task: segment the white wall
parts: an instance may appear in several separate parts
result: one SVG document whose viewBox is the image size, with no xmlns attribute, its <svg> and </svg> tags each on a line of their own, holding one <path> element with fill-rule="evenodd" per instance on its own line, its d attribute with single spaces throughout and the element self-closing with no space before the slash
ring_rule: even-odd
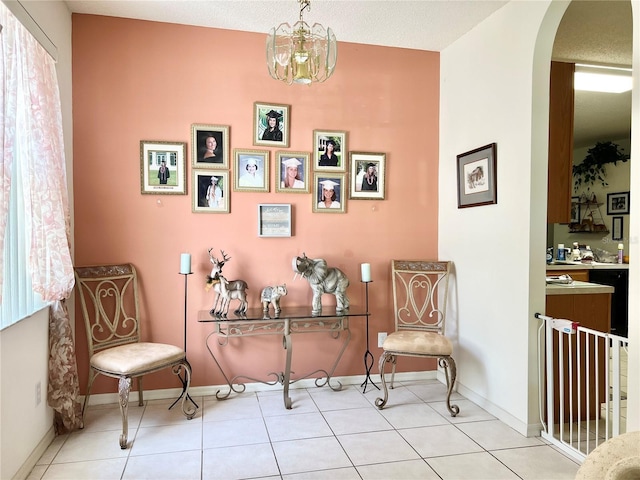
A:
<svg viewBox="0 0 640 480">
<path fill-rule="evenodd" d="M 527 1 L 513 0 L 441 53 L 441 91 L 439 201 L 439 258 L 454 260 L 456 267 L 456 300 L 452 312 L 457 328 L 456 359 L 458 363 L 459 390 L 523 434 L 535 434 L 539 427 L 538 409 L 537 322 L 533 316 L 535 312 L 544 312 L 544 249 L 546 241 L 546 222 L 549 66 L 555 32 L 568 3 L 563 1 Z M 456 155 L 491 142 L 497 142 L 497 205 L 458 209 Z M 633 263 L 633 258 L 640 258 L 640 227 L 634 217 L 640 213 L 640 194 L 634 195 L 632 186 L 630 225 L 630 290 L 640 289 L 639 262 Z M 638 344 L 632 342 L 629 355 L 629 377 L 628 430 L 638 429 L 640 404 L 638 397 Z M 640 150 L 640 48 L 634 51 L 634 82 L 631 156 Z M 640 301 L 636 295 L 630 301 L 630 339 L 640 339 Z M 640 45 L 640 1 L 633 0 L 634 45 Z M 640 166 L 631 163 L 631 185 L 640 184 Z"/>
<path fill-rule="evenodd" d="M 629 356 L 628 396 L 627 431 L 640 430 L 640 348 L 638 348 L 638 342 L 640 338 L 640 295 L 630 295 L 629 312 L 629 336 L 630 341 Z M 640 190 L 632 187 L 640 184 L 640 162 L 631 163 L 630 182 L 632 186 L 630 198 L 630 243 L 629 247 L 630 263 L 630 277 L 629 286 L 630 292 L 640 292 L 640 220 Z M 635 46 L 633 54 L 633 81 L 632 108 L 632 119 L 631 156 L 640 159 L 640 46 L 640 0 L 632 0 L 633 28 L 633 42 Z"/>
<path fill-rule="evenodd" d="M 458 364 L 459 390 L 523 434 L 539 433 L 537 404 L 536 321 L 532 314 L 544 311 L 544 248 L 546 241 L 546 159 L 547 144 L 549 63 L 554 34 L 567 2 L 529 2 L 515 1 L 507 4 L 481 24 L 441 53 L 440 158 L 439 185 L 439 257 L 454 260 L 456 268 L 458 342 L 455 353 Z M 497 205 L 457 209 L 457 155 L 492 142 L 497 142 Z M 543 34 L 536 54 L 539 30 L 551 4 L 549 40 Z M 532 102 L 535 93 L 547 101 Z M 544 126 L 533 122 L 546 118 Z"/>
<path fill-rule="evenodd" d="M 0 445 L 0 478 L 8 479 L 14 476 L 39 444 L 47 435 L 52 439 L 53 411 L 46 403 L 48 367 L 48 309 L 44 309 L 30 317 L 0 331 L 1 385 L 0 422 L 1 426 Z M 39 381 L 41 385 L 41 403 L 37 405 L 35 399 L 35 386 Z"/>
<path fill-rule="evenodd" d="M 39 449 L 46 447 L 47 440 L 52 435 L 53 411 L 46 403 L 48 368 L 48 310 L 46 309 L 0 332 L 0 478 L 7 479 L 17 476 L 23 478 L 40 455 Z M 67 170 L 71 209 L 73 204 L 72 175 L 72 137 L 71 16 L 65 4 L 60 1 L 29 1 L 22 4 L 58 48 L 57 70 L 61 97 Z M 39 380 L 42 385 L 42 403 L 35 405 L 35 385 Z M 10 0 L 12 11 L 21 7 Z"/>
</svg>

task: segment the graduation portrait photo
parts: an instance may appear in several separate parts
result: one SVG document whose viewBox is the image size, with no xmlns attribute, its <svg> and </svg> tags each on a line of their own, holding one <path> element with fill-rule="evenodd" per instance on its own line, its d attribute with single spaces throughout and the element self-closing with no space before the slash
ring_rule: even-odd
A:
<svg viewBox="0 0 640 480">
<path fill-rule="evenodd" d="M 273 104 L 254 102 L 254 134 L 253 145 L 262 145 L 284 147 L 289 147 L 289 133 L 290 129 L 289 118 L 290 105 Z"/>
<path fill-rule="evenodd" d="M 312 211 L 315 213 L 346 213 L 346 191 L 345 174 L 314 173 L 314 189 Z"/>
<path fill-rule="evenodd" d="M 276 164 L 275 169 L 277 177 L 276 180 L 276 192 L 289 193 L 309 193 L 310 189 L 309 166 L 310 160 L 310 154 L 307 152 L 300 152 L 278 151 L 276 154 Z"/>
</svg>

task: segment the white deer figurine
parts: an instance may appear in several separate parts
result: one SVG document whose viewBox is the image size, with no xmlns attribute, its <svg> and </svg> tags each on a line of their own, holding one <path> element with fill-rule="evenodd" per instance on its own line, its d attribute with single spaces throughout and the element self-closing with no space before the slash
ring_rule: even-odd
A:
<svg viewBox="0 0 640 480">
<path fill-rule="evenodd" d="M 229 309 L 230 301 L 235 299 L 239 300 L 239 307 L 233 312 L 237 315 L 242 315 L 246 313 L 248 303 L 246 297 L 246 293 L 245 289 L 236 289 L 232 290 L 228 288 L 230 283 L 224 276 L 218 275 L 220 290 L 220 296 L 222 299 L 222 303 L 219 316 L 226 317 Z"/>
<path fill-rule="evenodd" d="M 211 254 L 212 247 L 208 251 L 213 268 L 207 280 L 208 289 L 212 287 L 216 294 L 210 314 L 220 317 L 226 316 L 229 306 L 229 300 L 238 298 L 242 305 L 234 312 L 244 314 L 247 308 L 246 293 L 248 286 L 246 282 L 242 280 L 237 280 L 229 281 L 222 276 L 222 268 L 230 258 L 222 249 L 221 251 L 223 259 L 219 260 Z M 222 293 L 223 288 L 221 279 L 224 279 L 225 284 L 224 289 L 229 293 L 226 295 Z M 233 292 L 242 292 L 242 294 L 237 294 Z"/>
</svg>

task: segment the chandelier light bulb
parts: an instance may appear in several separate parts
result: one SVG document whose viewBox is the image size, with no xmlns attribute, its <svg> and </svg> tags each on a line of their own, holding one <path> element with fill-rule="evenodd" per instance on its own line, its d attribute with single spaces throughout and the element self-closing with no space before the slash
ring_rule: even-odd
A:
<svg viewBox="0 0 640 480">
<path fill-rule="evenodd" d="M 267 67 L 271 77 L 289 84 L 296 83 L 310 85 L 314 82 L 325 82 L 333 73 L 337 59 L 337 51 L 336 38 L 332 30 L 317 23 L 310 27 L 303 19 L 304 10 L 310 9 L 310 0 L 298 0 L 300 7 L 299 21 L 292 27 L 287 23 L 282 23 L 276 28 L 272 28 L 267 36 L 266 47 Z"/>
</svg>

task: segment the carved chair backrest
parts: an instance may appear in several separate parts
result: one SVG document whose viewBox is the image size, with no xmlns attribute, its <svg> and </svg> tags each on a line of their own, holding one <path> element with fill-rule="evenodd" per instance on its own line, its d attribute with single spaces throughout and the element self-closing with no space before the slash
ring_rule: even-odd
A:
<svg viewBox="0 0 640 480">
<path fill-rule="evenodd" d="M 91 356 L 101 350 L 120 345 L 138 342 L 140 338 L 140 326 L 137 278 L 135 267 L 131 264 L 79 267 L 75 267 L 76 288 L 80 298 L 80 302 L 85 324 L 89 354 Z"/>
<path fill-rule="evenodd" d="M 394 311 L 396 331 L 403 330 L 415 330 L 430 331 L 444 334 L 448 288 L 448 279 L 452 262 L 444 261 L 416 261 L 392 260 L 392 279 L 394 303 Z"/>
</svg>

